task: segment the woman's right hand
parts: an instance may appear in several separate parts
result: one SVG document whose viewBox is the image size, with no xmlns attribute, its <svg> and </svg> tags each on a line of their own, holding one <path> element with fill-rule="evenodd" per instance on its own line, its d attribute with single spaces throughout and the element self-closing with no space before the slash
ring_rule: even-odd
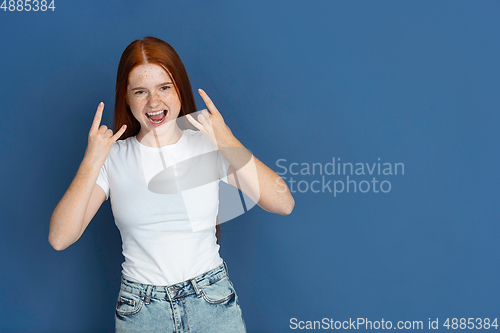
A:
<svg viewBox="0 0 500 333">
<path fill-rule="evenodd" d="M 105 125 L 100 125 L 103 111 L 104 107 L 104 103 L 102 101 L 98 106 L 90 131 L 88 137 L 88 144 L 86 152 L 93 161 L 98 162 L 102 165 L 108 156 L 112 146 L 121 136 L 125 132 L 126 128 L 125 123 L 113 136 L 113 131 Z"/>
</svg>

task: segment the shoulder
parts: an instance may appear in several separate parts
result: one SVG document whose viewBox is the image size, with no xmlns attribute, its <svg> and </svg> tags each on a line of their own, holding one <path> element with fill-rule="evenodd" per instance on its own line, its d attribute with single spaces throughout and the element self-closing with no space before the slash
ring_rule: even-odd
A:
<svg viewBox="0 0 500 333">
<path fill-rule="evenodd" d="M 129 150 L 132 149 L 136 141 L 136 140 L 135 136 L 132 136 L 122 140 L 117 140 L 113 145 L 110 152 L 110 156 L 113 155 L 120 155 L 125 153 Z"/>
<path fill-rule="evenodd" d="M 204 152 L 208 152 L 218 150 L 218 148 L 212 144 L 210 140 L 200 131 L 191 130 L 191 129 L 184 130 L 184 134 L 186 137 L 186 143 L 190 148 L 188 149 L 194 149 L 197 153 Z"/>
<path fill-rule="evenodd" d="M 192 139 L 198 140 L 202 137 L 204 137 L 203 133 L 200 131 L 198 131 L 190 129 L 185 129 L 183 135 L 187 135 L 185 136 L 188 137 Z"/>
<path fill-rule="evenodd" d="M 104 168 L 113 168 L 113 166 L 122 165 L 127 162 L 137 154 L 132 154 L 136 141 L 135 136 L 131 137 L 114 142 L 106 159 L 104 163 Z"/>
</svg>

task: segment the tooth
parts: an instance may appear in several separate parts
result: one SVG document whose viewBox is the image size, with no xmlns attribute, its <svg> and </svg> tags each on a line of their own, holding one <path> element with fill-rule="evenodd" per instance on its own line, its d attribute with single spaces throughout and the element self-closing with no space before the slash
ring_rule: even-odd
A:
<svg viewBox="0 0 500 333">
<path fill-rule="evenodd" d="M 151 116 L 156 115 L 163 113 L 163 110 L 157 112 L 147 113 L 147 114 Z"/>
</svg>

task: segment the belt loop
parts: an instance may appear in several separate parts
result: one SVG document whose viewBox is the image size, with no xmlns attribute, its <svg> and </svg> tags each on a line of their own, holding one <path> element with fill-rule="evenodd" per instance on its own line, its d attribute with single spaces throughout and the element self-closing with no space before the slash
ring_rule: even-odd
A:
<svg viewBox="0 0 500 333">
<path fill-rule="evenodd" d="M 152 287 L 152 285 L 148 285 L 146 289 L 146 294 L 147 295 L 140 297 L 144 300 L 145 304 L 149 304 L 151 295 Z"/>
<path fill-rule="evenodd" d="M 200 297 L 201 295 L 201 293 L 194 278 L 189 280 L 191 281 L 191 282 L 195 290 L 197 297 Z"/>
<path fill-rule="evenodd" d="M 223 261 L 224 266 L 226 273 L 227 276 L 229 276 L 227 265 L 225 261 Z"/>
</svg>

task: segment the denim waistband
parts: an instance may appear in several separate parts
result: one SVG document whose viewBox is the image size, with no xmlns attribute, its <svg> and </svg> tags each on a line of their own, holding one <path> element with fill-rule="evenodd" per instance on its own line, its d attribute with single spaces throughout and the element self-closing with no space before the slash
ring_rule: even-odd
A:
<svg viewBox="0 0 500 333">
<path fill-rule="evenodd" d="M 200 292 L 199 288 L 216 282 L 226 276 L 228 276 L 227 264 L 223 261 L 222 264 L 215 268 L 190 279 L 170 286 L 160 286 L 144 284 L 129 280 L 122 275 L 121 280 L 121 289 L 140 296 L 148 304 L 150 298 L 166 298 L 170 300 L 192 293 L 196 293 L 197 296 L 200 296 Z"/>
</svg>

